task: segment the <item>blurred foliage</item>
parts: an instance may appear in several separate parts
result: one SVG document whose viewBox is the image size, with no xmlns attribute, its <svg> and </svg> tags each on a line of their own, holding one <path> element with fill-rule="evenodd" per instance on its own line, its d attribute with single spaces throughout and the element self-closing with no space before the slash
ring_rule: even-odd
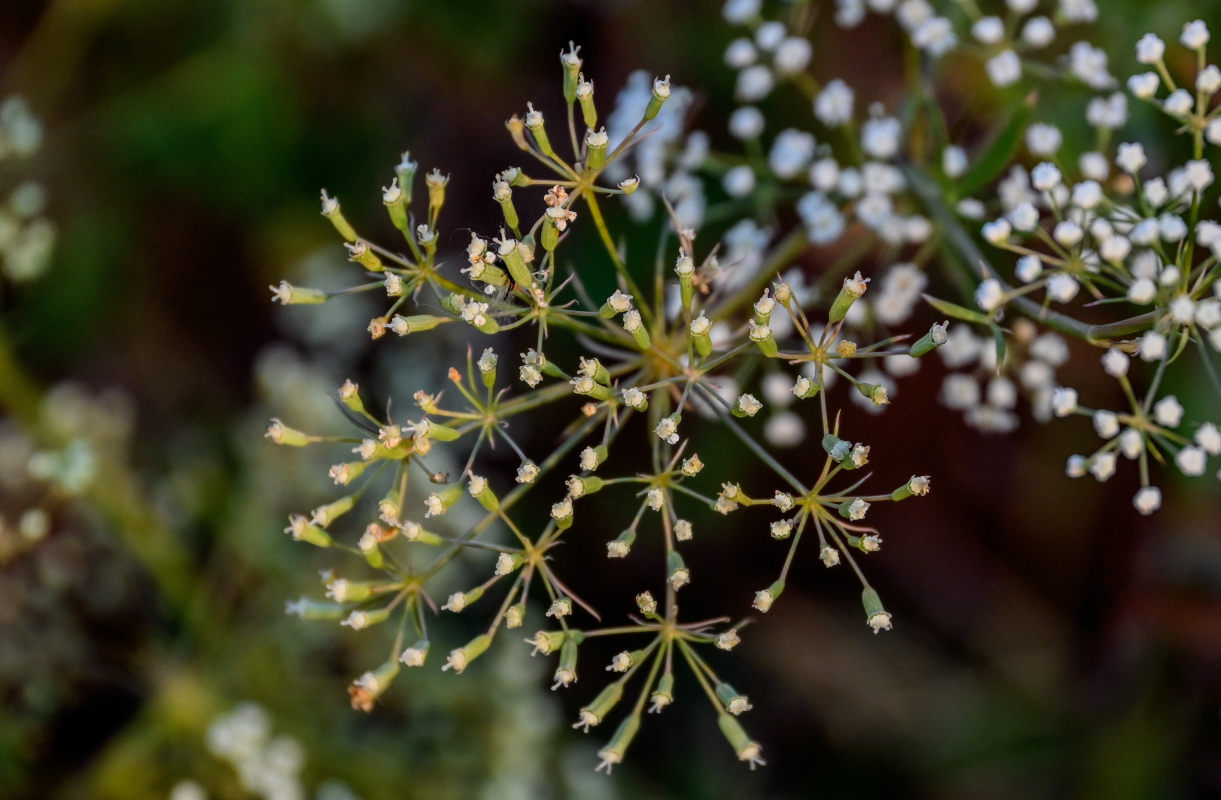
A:
<svg viewBox="0 0 1221 800">
<path fill-rule="evenodd" d="M 130 462 L 143 485 L 105 488 L 99 498 L 52 497 L 52 526 L 41 542 L 0 559 L 0 797 L 165 798 L 182 779 L 197 779 L 215 797 L 247 797 L 234 772 L 206 749 L 208 726 L 243 701 L 257 701 L 305 750 L 304 784 L 340 780 L 362 798 L 746 796 L 1167 798 L 1221 793 L 1221 549 L 1218 499 L 1178 489 L 1161 516 L 1137 522 L 1129 512 L 1130 485 L 1065 483 L 1061 463 L 1074 435 L 1034 426 L 1007 440 L 984 439 L 954 423 L 933 402 L 937 375 L 921 374 L 904 385 L 904 408 L 870 422 L 875 440 L 934 457 L 935 493 L 911 518 L 893 510 L 887 556 L 873 565 L 897 612 L 897 635 L 873 639 L 860 624 L 849 577 L 838 574 L 789 588 L 785 603 L 749 634 L 729 678 L 752 694 L 756 735 L 769 749 L 769 770 L 749 775 L 732 762 L 697 697 L 682 695 L 663 723 L 646 729 L 613 781 L 592 774 L 594 743 L 565 731 L 577 703 L 547 694 L 521 648 L 504 648 L 462 680 L 430 669 L 400 680 L 370 717 L 349 711 L 344 685 L 385 656 L 360 637 L 282 617 L 282 602 L 312 589 L 313 560 L 279 533 L 285 514 L 322 488 L 326 465 L 264 444 L 261 425 L 275 413 L 323 430 L 341 422 L 326 398 L 357 360 L 383 396 L 414 387 L 392 346 L 379 356 L 349 333 L 363 313 L 355 303 L 334 320 L 272 312 L 264 286 L 342 261 L 315 202 L 321 185 L 341 195 L 354 218 L 382 219 L 376 187 L 403 148 L 451 173 L 452 217 L 492 227 L 487 178 L 516 157 L 498 122 L 559 83 L 554 54 L 574 38 L 607 92 L 637 66 L 668 74 L 704 93 L 699 118 L 718 142 L 733 86 L 719 59 L 728 38 L 712 3 L 638 1 L 445 3 L 398 0 L 65 0 L 0 7 L 0 94 L 23 93 L 47 126 L 43 155 L 29 168 L 49 190 L 48 214 L 62 230 L 52 270 L 41 282 L 0 295 L 0 318 L 20 358 L 46 387 L 72 376 L 95 388 L 120 386 L 137 410 Z M 1105 2 L 1100 35 L 1123 54 L 1144 30 L 1172 31 L 1202 8 L 1197 2 Z M 692 556 L 693 567 L 764 585 L 755 537 L 712 533 L 718 543 Z M 816 53 L 857 66 L 888 50 L 884 35 L 868 30 L 816 40 Z M 1038 118 L 1081 126 L 1066 98 L 1039 98 Z M 1003 102 L 964 82 L 960 126 L 969 131 L 976 103 Z M 11 523 L 32 499 L 0 487 L 0 514 Z M 902 91 L 882 62 L 877 97 Z M 628 242 L 649 252 L 648 230 Z M 774 109 L 799 120 L 807 109 Z"/>
</svg>

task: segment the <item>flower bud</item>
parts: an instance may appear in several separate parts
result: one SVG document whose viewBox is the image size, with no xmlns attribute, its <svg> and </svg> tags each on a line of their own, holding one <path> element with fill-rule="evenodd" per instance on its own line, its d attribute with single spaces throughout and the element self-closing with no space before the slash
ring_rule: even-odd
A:
<svg viewBox="0 0 1221 800">
<path fill-rule="evenodd" d="M 568 52 L 561 51 L 560 59 L 563 70 L 563 96 L 570 105 L 576 100 L 579 77 L 582 60 L 578 54 L 580 48 L 570 42 Z"/>
<path fill-rule="evenodd" d="M 318 441 L 320 437 L 309 435 L 285 425 L 277 418 L 273 418 L 267 428 L 264 437 L 270 439 L 276 444 L 299 447 Z"/>
<path fill-rule="evenodd" d="M 681 556 L 677 550 L 671 550 L 667 555 L 667 579 L 673 589 L 678 590 L 690 582 L 690 573 Z"/>
<path fill-rule="evenodd" d="M 644 114 L 644 120 L 648 121 L 653 119 L 657 116 L 665 102 L 671 96 L 670 76 L 666 75 L 665 79 L 655 79 L 653 83 L 652 94 Z"/>
<path fill-rule="evenodd" d="M 867 619 L 867 623 L 875 635 L 882 630 L 891 630 L 891 615 L 883 607 L 877 592 L 871 588 L 865 588 L 862 593 L 862 599 Z"/>
<path fill-rule="evenodd" d="M 346 219 L 342 213 L 338 199 L 329 196 L 324 188 L 321 192 L 322 215 L 328 218 L 338 233 L 349 242 L 355 242 L 358 238 L 356 231 Z"/>
<path fill-rule="evenodd" d="M 460 482 L 456 482 L 429 494 L 425 501 L 426 510 L 425 518 L 444 515 L 448 510 L 462 495 L 464 488 Z"/>
<path fill-rule="evenodd" d="M 851 278 L 846 278 L 840 291 L 833 303 L 828 316 L 829 322 L 833 324 L 842 320 L 854 302 L 865 293 L 869 279 L 863 279 L 858 270 Z"/>
<path fill-rule="evenodd" d="M 455 649 L 450 652 L 446 662 L 442 668 L 443 672 L 452 668 L 456 674 L 461 674 L 470 663 L 484 653 L 488 648 L 492 640 L 491 635 L 486 633 L 475 637 L 462 647 Z"/>
<path fill-rule="evenodd" d="M 718 724 L 723 734 L 730 744 L 739 760 L 748 762 L 752 771 L 757 765 L 766 765 L 761 756 L 761 746 L 757 743 L 750 739 L 735 717 L 725 712 L 721 712 L 718 716 Z"/>
<path fill-rule="evenodd" d="M 663 709 L 673 703 L 673 687 L 674 679 L 672 673 L 666 672 L 658 682 L 657 686 L 650 698 L 651 706 L 648 713 L 658 713 Z"/>
<path fill-rule="evenodd" d="M 651 347 L 651 338 L 647 329 L 643 324 L 639 311 L 633 309 L 626 312 L 623 316 L 622 322 L 625 330 L 631 334 L 638 347 L 642 350 L 646 350 Z"/>
<path fill-rule="evenodd" d="M 634 528 L 624 529 L 616 539 L 612 540 L 607 543 L 607 554 L 608 558 L 623 558 L 628 554 L 636 536 Z"/>
<path fill-rule="evenodd" d="M 638 715 L 633 714 L 622 721 L 610 741 L 603 749 L 599 750 L 597 754 L 601 761 L 596 770 L 601 770 L 604 766 L 609 775 L 613 765 L 621 762 L 629 745 L 639 729 L 640 719 Z"/>
<path fill-rule="evenodd" d="M 382 199 L 392 223 L 396 229 L 406 233 L 410 224 L 406 195 L 399 185 L 397 176 L 389 186 L 382 189 L 383 194 Z"/>
<path fill-rule="evenodd" d="M 624 293 L 620 290 L 616 289 L 614 293 L 608 297 L 607 301 L 601 306 L 599 312 L 600 316 L 606 319 L 610 319 L 619 314 L 625 313 L 632 310 L 632 303 L 633 299 L 632 295 Z"/>
<path fill-rule="evenodd" d="M 606 715 L 611 712 L 622 696 L 624 686 L 620 680 L 605 686 L 592 702 L 580 710 L 580 720 L 571 727 L 580 728 L 587 733 L 590 727 L 599 725 Z"/>
<path fill-rule="evenodd" d="M 732 715 L 737 716 L 752 708 L 747 697 L 738 693 L 729 683 L 720 683 L 715 687 L 715 692 L 718 698 L 726 710 Z"/>
<path fill-rule="evenodd" d="M 766 589 L 758 591 L 752 604 L 754 608 L 762 613 L 767 613 L 770 609 L 775 601 L 781 594 L 785 586 L 784 580 L 777 580 Z"/>
<path fill-rule="evenodd" d="M 401 156 L 400 162 L 394 167 L 398 186 L 402 193 L 404 205 L 409 205 L 412 198 L 414 177 L 418 168 L 418 163 L 411 160 L 409 152 L 405 151 Z"/>
<path fill-rule="evenodd" d="M 594 87 L 592 81 L 585 80 L 583 75 L 578 75 L 578 83 L 575 90 L 575 96 L 581 107 L 583 121 L 587 129 L 593 129 L 597 123 L 597 114 L 593 99 Z"/>
<path fill-rule="evenodd" d="M 389 618 L 390 610 L 387 606 L 380 609 L 364 611 L 366 610 L 355 610 L 351 612 L 347 618 L 340 623 L 343 626 L 349 627 L 353 630 L 362 630 L 366 628 L 383 622 Z"/>
<path fill-rule="evenodd" d="M 930 476 L 912 476 L 907 483 L 895 490 L 891 494 L 891 499 L 897 501 L 902 500 L 913 495 L 922 496 L 927 494 L 930 489 Z"/>
<path fill-rule="evenodd" d="M 858 392 L 865 397 L 873 402 L 874 406 L 881 406 L 889 403 L 888 393 L 886 387 L 880 384 L 875 384 L 863 382 L 859 382 L 854 385 Z"/>
<path fill-rule="evenodd" d="M 589 471 L 596 470 L 606 459 L 608 455 L 608 448 L 604 445 L 600 445 L 595 447 L 587 447 L 580 453 L 580 466 L 582 470 Z"/>
<path fill-rule="evenodd" d="M 428 639 L 421 639 L 416 642 L 404 650 L 400 656 L 399 661 L 409 667 L 420 667 L 424 665 L 430 646 Z"/>
<path fill-rule="evenodd" d="M 587 167 L 592 170 L 600 169 L 605 163 L 609 141 L 605 128 L 597 131 L 591 130 L 586 132 L 585 141 L 587 156 Z"/>
<path fill-rule="evenodd" d="M 491 489 L 486 479 L 480 476 L 471 474 L 469 478 L 468 487 L 468 491 L 487 511 L 496 511 L 499 507 L 499 501 L 496 495 Z"/>
<path fill-rule="evenodd" d="M 913 357 L 921 357 L 948 341 L 947 328 L 949 323 L 947 319 L 944 323 L 934 323 L 928 333 L 911 345 L 907 354 Z"/>
<path fill-rule="evenodd" d="M 618 185 L 619 189 L 626 195 L 634 194 L 639 187 L 640 181 L 638 176 L 634 176 L 620 181 Z"/>
<path fill-rule="evenodd" d="M 313 600 L 303 597 L 295 601 L 286 603 L 285 613 L 297 616 L 302 619 L 319 620 L 328 620 L 339 619 L 348 608 L 343 604 Z"/>
<path fill-rule="evenodd" d="M 328 527 L 331 522 L 351 510 L 356 500 L 356 495 L 349 495 L 319 507 L 311 511 L 311 518 L 314 524 L 324 528 Z"/>
<path fill-rule="evenodd" d="M 560 655 L 557 667 L 553 675 L 555 682 L 551 687 L 553 691 L 562 686 L 566 687 L 577 680 L 577 674 L 576 670 L 578 651 L 578 642 L 572 637 L 566 637 L 560 649 Z"/>
<path fill-rule="evenodd" d="M 641 613 L 647 616 L 656 615 L 657 608 L 657 604 L 651 593 L 646 591 L 637 595 L 636 599 L 638 607 Z"/>
<path fill-rule="evenodd" d="M 514 205 L 510 185 L 502 180 L 493 182 L 493 196 L 500 206 L 507 226 L 512 229 L 516 230 L 519 224 L 519 217 Z"/>
<path fill-rule="evenodd" d="M 374 671 L 366 672 L 354 681 L 348 689 L 352 708 L 366 712 L 370 712 L 375 701 L 389 686 L 399 671 L 398 661 L 392 658 Z"/>
<path fill-rule="evenodd" d="M 554 156 L 555 154 L 544 127 L 544 118 L 542 113 L 533 109 L 532 103 L 527 103 L 528 112 L 525 118 L 525 126 L 533 136 L 541 152 L 547 156 Z"/>
<path fill-rule="evenodd" d="M 754 342 L 764 356 L 771 358 L 776 357 L 778 353 L 778 346 L 769 326 L 757 324 L 752 319 L 750 323 L 749 338 Z"/>
<path fill-rule="evenodd" d="M 304 541 L 319 547 L 329 547 L 334 543 L 328 532 L 316 525 L 303 515 L 294 515 L 289 518 L 289 526 L 283 530 L 292 536 L 295 541 Z"/>
<path fill-rule="evenodd" d="M 443 175 L 435 168 L 426 175 L 426 185 L 429 197 L 429 205 L 428 218 L 430 223 L 435 221 L 445 201 L 446 188 L 449 181 L 449 175 Z"/>
<path fill-rule="evenodd" d="M 278 302 L 282 305 L 298 305 L 321 304 L 326 302 L 329 296 L 327 292 L 323 290 L 296 286 L 283 279 L 278 285 L 269 285 L 269 289 L 273 294 L 272 302 Z"/>
</svg>

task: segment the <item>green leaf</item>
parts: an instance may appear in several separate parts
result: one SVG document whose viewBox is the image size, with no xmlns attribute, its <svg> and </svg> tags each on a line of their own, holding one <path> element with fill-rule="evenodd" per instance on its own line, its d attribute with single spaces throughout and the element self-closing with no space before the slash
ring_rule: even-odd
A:
<svg viewBox="0 0 1221 800">
<path fill-rule="evenodd" d="M 925 301 L 942 313 L 953 318 L 975 324 L 986 325 L 993 325 L 992 321 L 989 316 L 981 312 L 968 308 L 924 294 Z"/>
<path fill-rule="evenodd" d="M 998 374 L 1004 364 L 1007 348 L 1007 344 L 1003 329 L 998 325 L 994 323 L 990 325 L 996 345 L 997 360 L 996 362 Z"/>
<path fill-rule="evenodd" d="M 1032 93 L 1014 112 L 980 157 L 959 179 L 955 188 L 955 196 L 960 198 L 972 195 L 999 176 L 1002 171 L 1011 161 L 1020 143 L 1034 100 Z"/>
</svg>

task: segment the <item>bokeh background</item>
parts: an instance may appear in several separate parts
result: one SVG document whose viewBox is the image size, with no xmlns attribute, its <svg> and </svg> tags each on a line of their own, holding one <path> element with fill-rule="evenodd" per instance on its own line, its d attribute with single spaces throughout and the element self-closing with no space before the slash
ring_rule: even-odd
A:
<svg viewBox="0 0 1221 800">
<path fill-rule="evenodd" d="M 370 307 L 273 308 L 266 287 L 282 278 L 324 286 L 348 265 L 330 226 L 317 214 L 320 186 L 339 194 L 351 219 L 382 224 L 379 191 L 402 149 L 452 175 L 444 219 L 453 227 L 494 228 L 489 178 L 518 157 L 500 122 L 532 100 L 558 99 L 557 52 L 575 39 L 605 102 L 633 69 L 644 68 L 698 90 L 693 122 L 723 145 L 734 80 L 720 56 L 731 37 L 714 3 L 679 0 L 428 2 L 405 0 L 10 0 L 0 5 L 0 95 L 22 94 L 46 126 L 43 148 L 21 173 L 43 184 L 58 236 L 49 273 L 0 295 L 2 334 L 37 392 L 5 409 L 3 464 L 18 463 L 22 425 L 52 439 L 84 434 L 97 439 L 105 481 L 84 499 L 0 488 L 0 512 L 10 523 L 34 504 L 50 510 L 50 531 L 33 543 L 8 528 L 0 557 L 0 798 L 188 798 L 187 780 L 219 798 L 257 797 L 241 785 L 240 769 L 284 773 L 319 798 L 709 797 L 1148 798 L 1221 796 L 1221 511 L 1215 479 L 1184 481 L 1164 469 L 1165 509 L 1147 520 L 1131 513 L 1132 469 L 1102 486 L 1063 478 L 1064 457 L 1091 444 L 1089 425 L 1061 423 L 992 438 L 969 429 L 935 400 L 943 369 L 934 363 L 902 383 L 897 405 L 879 418 L 848 410 L 849 423 L 868 428 L 880 483 L 933 474 L 930 497 L 877 511 L 887 548 L 866 565 L 897 621 L 893 633 L 873 638 L 862 623 L 855 581 L 844 571 L 824 572 L 807 552 L 783 600 L 718 668 L 755 703 L 745 722 L 764 747 L 769 767 L 752 775 L 731 757 L 706 703 L 687 685 L 664 719 L 651 719 L 611 781 L 591 772 L 603 736 L 567 730 L 587 694 L 547 692 L 548 664 L 502 645 L 461 679 L 431 668 L 402 676 L 370 716 L 350 711 L 344 686 L 383 657 L 380 638 L 284 617 L 283 601 L 313 591 L 324 560 L 280 534 L 285 516 L 325 497 L 330 456 L 283 452 L 260 437 L 270 415 L 325 431 L 341 426 L 327 395 L 348 376 L 399 402 L 462 354 L 457 341 L 422 354 L 399 340 L 370 345 L 362 329 Z M 700 580 L 743 598 L 771 582 L 783 551 L 743 521 L 693 517 L 705 540 L 688 559 Z M 870 74 L 867 97 L 891 101 L 902 91 L 893 26 L 872 24 L 849 34 L 814 33 L 819 76 Z M 1185 20 L 1216 9 L 1191 2 L 1106 2 L 1098 28 L 1121 77 L 1131 71 L 1130 45 L 1147 29 L 1171 39 Z M 973 77 L 951 76 L 947 96 L 965 136 L 986 136 L 991 98 Z M 225 723 L 246 733 L 263 766 L 228 761 L 209 741 Z M 1090 349 L 1074 346 L 1072 373 L 1083 396 L 1111 397 Z M 607 571 L 601 537 L 587 548 L 591 600 L 622 609 L 615 587 L 592 588 Z M 1081 127 L 1079 107 L 1055 96 L 1042 100 L 1043 117 Z M 657 227 L 632 227 L 628 245 L 651 255 Z M 617 581 L 651 580 L 653 565 L 639 555 Z M 796 470 L 822 461 L 799 447 L 780 454 Z M 768 114 L 800 122 L 809 112 L 776 100 Z M 1189 385 L 1175 387 L 1190 408 L 1208 408 L 1208 397 Z M 735 457 L 729 441 L 700 450 L 707 462 Z M 827 255 L 810 251 L 798 262 L 814 278 Z M 457 251 L 467 236 L 456 230 L 441 245 Z"/>
</svg>

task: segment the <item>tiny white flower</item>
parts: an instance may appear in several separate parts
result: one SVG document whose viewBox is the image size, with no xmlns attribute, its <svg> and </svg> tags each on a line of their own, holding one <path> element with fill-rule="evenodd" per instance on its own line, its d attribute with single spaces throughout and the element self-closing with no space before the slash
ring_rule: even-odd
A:
<svg viewBox="0 0 1221 800">
<path fill-rule="evenodd" d="M 1177 453 L 1175 459 L 1177 465 L 1184 475 L 1191 476 L 1198 476 L 1203 474 L 1206 467 L 1207 457 L 1205 452 L 1202 448 L 1194 446 L 1185 446 Z"/>
<path fill-rule="evenodd" d="M 1194 99 L 1189 91 L 1180 88 L 1171 93 L 1162 103 L 1163 110 L 1168 114 L 1178 117 L 1185 117 L 1191 114 L 1194 104 Z"/>
<path fill-rule="evenodd" d="M 1068 387 L 1057 387 L 1054 392 L 1052 398 L 1052 405 L 1053 413 L 1058 417 L 1064 417 L 1073 413 L 1078 408 L 1078 396 L 1076 390 Z"/>
<path fill-rule="evenodd" d="M 1128 88 L 1138 99 L 1150 99 L 1155 95 L 1160 85 L 1160 78 L 1156 72 L 1146 72 L 1133 75 L 1128 79 Z"/>
<path fill-rule="evenodd" d="M 1053 164 L 1049 162 L 1041 162 L 1031 171 L 1031 183 L 1034 188 L 1039 191 L 1050 191 L 1060 184 L 1062 178 L 1060 170 Z"/>
<path fill-rule="evenodd" d="M 1015 266 L 1015 275 L 1024 283 L 1028 283 L 1037 279 L 1042 273 L 1042 264 L 1039 258 L 1034 255 L 1026 255 L 1019 258 Z"/>
<path fill-rule="evenodd" d="M 1003 87 L 1011 85 L 1019 80 L 1021 76 L 1021 61 L 1017 54 L 1012 50 L 1007 49 L 994 56 L 987 61 L 985 66 L 990 80 L 996 87 Z"/>
<path fill-rule="evenodd" d="M 1151 32 L 1143 35 L 1136 45 L 1136 57 L 1138 62 L 1144 64 L 1156 64 L 1162 60 L 1165 49 L 1165 42 L 1159 37 Z"/>
<path fill-rule="evenodd" d="M 1106 452 L 1101 452 L 1094 456 L 1090 465 L 1090 472 L 1097 481 L 1104 482 L 1114 475 L 1116 468 L 1117 457 L 1114 452 L 1108 451 Z"/>
<path fill-rule="evenodd" d="M 1144 451 L 1144 440 L 1142 434 L 1137 430 L 1133 428 L 1127 428 L 1119 435 L 1119 450 L 1126 457 L 1130 459 L 1135 459 Z"/>
<path fill-rule="evenodd" d="M 1105 352 L 1101 359 L 1102 365 L 1105 372 L 1113 377 L 1118 378 L 1124 376 L 1128 371 L 1130 359 L 1125 353 L 1112 347 Z"/>
<path fill-rule="evenodd" d="M 982 228 L 982 236 L 990 243 L 997 246 L 1002 245 L 1007 242 L 1012 232 L 1012 227 L 1008 220 L 1001 218 L 985 224 Z"/>
<path fill-rule="evenodd" d="M 1133 498 L 1133 504 L 1140 514 L 1148 516 L 1161 507 L 1162 497 L 1159 487 L 1147 486 L 1140 489 Z"/>
<path fill-rule="evenodd" d="M 1195 441 L 1204 451 L 1210 455 L 1221 455 L 1221 432 L 1215 424 L 1211 422 L 1207 422 L 1200 426 L 1196 431 L 1193 437 Z"/>
<path fill-rule="evenodd" d="M 1034 155 L 1049 157 L 1054 156 L 1060 148 L 1063 138 L 1060 129 L 1055 126 L 1044 123 L 1034 123 L 1026 130 L 1026 142 L 1028 150 Z"/>
<path fill-rule="evenodd" d="M 1201 49 L 1210 41 L 1210 33 L 1208 28 L 1203 20 L 1198 19 L 1184 24 L 1180 38 L 1180 42 L 1185 46 L 1191 49 Z"/>
<path fill-rule="evenodd" d="M 1153 415 L 1158 424 L 1171 428 L 1177 427 L 1180 423 L 1184 414 L 1184 409 L 1175 396 L 1168 395 L 1157 402 L 1153 408 Z"/>
<path fill-rule="evenodd" d="M 1036 16 L 1028 19 L 1024 24 L 1021 31 L 1021 38 L 1025 43 L 1034 48 L 1046 47 L 1055 39 L 1055 29 L 1051 20 L 1044 16 Z"/>
<path fill-rule="evenodd" d="M 1078 294 L 1079 284 L 1072 276 L 1062 273 L 1056 273 L 1049 278 L 1046 287 L 1048 295 L 1057 302 L 1064 303 L 1069 302 Z"/>
<path fill-rule="evenodd" d="M 1067 477 L 1072 478 L 1078 478 L 1084 476 L 1086 469 L 1087 459 L 1083 456 L 1079 454 L 1073 454 L 1067 460 L 1065 470 Z"/>
<path fill-rule="evenodd" d="M 1156 285 L 1148 278 L 1142 277 L 1133 282 L 1129 287 L 1126 296 L 1132 302 L 1139 305 L 1147 305 L 1153 302 L 1156 296 Z"/>
<path fill-rule="evenodd" d="M 1155 331 L 1148 331 L 1142 336 L 1139 346 L 1139 354 L 1141 359 L 1148 362 L 1156 361 L 1164 358 L 1167 352 L 1167 344 L 1165 336 Z"/>
</svg>

